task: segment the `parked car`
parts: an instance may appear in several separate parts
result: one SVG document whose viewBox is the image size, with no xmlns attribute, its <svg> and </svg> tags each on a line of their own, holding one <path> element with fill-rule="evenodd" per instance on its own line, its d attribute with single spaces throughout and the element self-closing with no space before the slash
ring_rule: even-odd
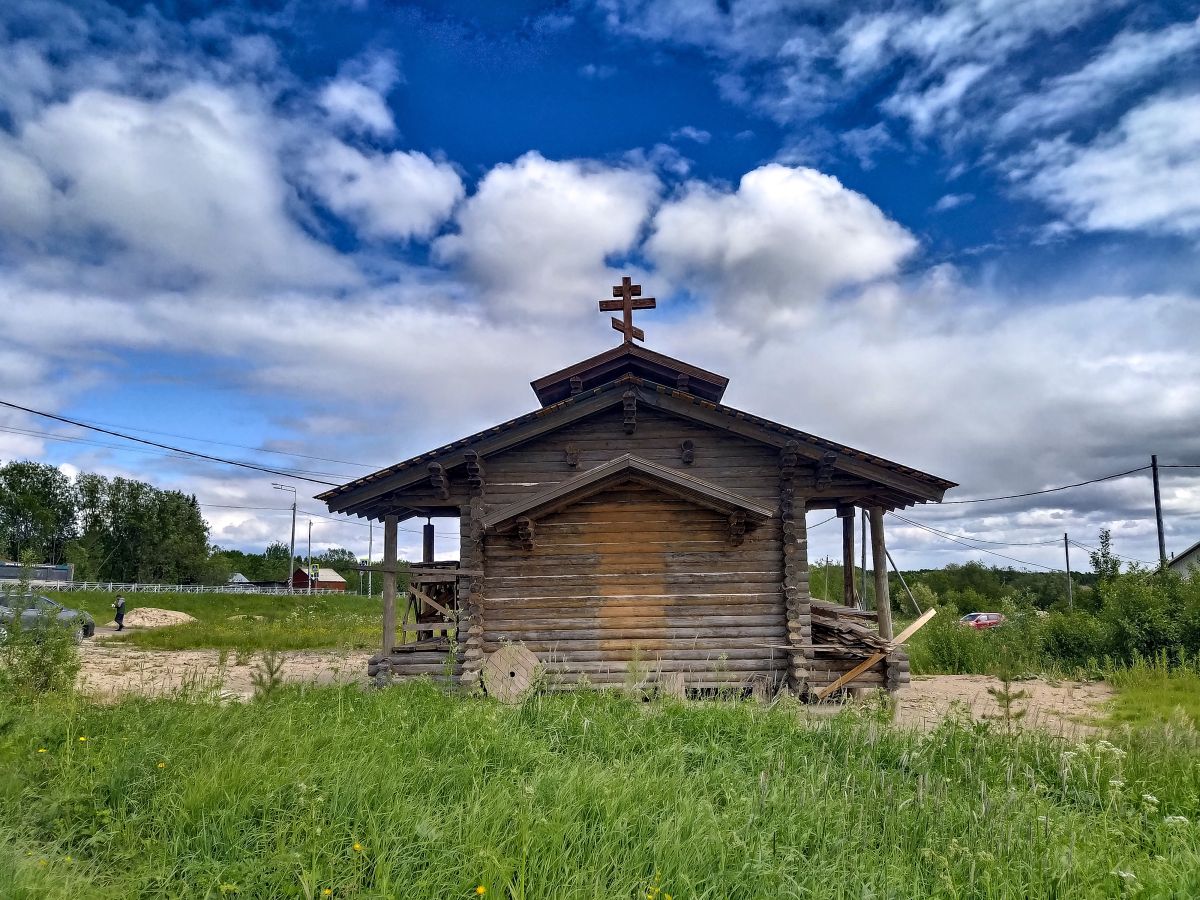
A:
<svg viewBox="0 0 1200 900">
<path fill-rule="evenodd" d="M 964 626 L 978 629 L 982 629 L 996 627 L 1004 623 L 1005 617 L 1003 614 L 991 612 L 973 612 L 960 617 L 959 624 Z"/>
<path fill-rule="evenodd" d="M 77 643 L 95 633 L 95 621 L 87 612 L 68 608 L 46 596 L 30 595 L 0 594 L 0 640 L 6 639 L 11 623 L 19 614 L 22 629 L 39 628 L 51 623 L 70 629 Z"/>
</svg>

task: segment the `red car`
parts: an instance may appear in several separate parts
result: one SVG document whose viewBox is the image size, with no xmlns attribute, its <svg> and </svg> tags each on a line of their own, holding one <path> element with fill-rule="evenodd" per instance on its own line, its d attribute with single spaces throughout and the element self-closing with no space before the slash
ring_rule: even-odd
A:
<svg viewBox="0 0 1200 900">
<path fill-rule="evenodd" d="M 1006 620 L 1003 614 L 991 612 L 974 612 L 963 616 L 959 621 L 960 625 L 977 629 L 982 629 L 996 627 L 1000 625 Z"/>
</svg>

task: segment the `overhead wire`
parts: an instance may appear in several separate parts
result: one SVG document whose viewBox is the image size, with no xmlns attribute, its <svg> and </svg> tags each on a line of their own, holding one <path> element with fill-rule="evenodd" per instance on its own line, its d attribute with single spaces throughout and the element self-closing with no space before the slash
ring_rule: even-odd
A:
<svg viewBox="0 0 1200 900">
<path fill-rule="evenodd" d="M 949 505 L 988 502 L 1015 499 L 1052 493 L 1115 479 L 1151 469 L 1150 465 L 1140 467 L 1117 473 L 1066 485 L 1002 496 L 941 501 L 941 505 Z"/>
<path fill-rule="evenodd" d="M 986 548 L 973 545 L 959 539 L 934 530 L 922 524 L 906 518 L 894 512 L 888 514 L 907 524 L 927 531 L 946 540 L 949 540 L 977 551 L 987 553 L 1022 565 L 1038 567 L 1050 571 L 1062 571 L 1057 568 L 1030 561 L 1018 559 Z"/>
</svg>

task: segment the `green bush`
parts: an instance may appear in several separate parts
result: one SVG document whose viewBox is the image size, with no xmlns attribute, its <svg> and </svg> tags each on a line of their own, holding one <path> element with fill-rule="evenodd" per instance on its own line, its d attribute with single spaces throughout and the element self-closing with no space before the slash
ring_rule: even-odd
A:
<svg viewBox="0 0 1200 900">
<path fill-rule="evenodd" d="M 7 635 L 0 643 L 0 690 L 14 697 L 31 698 L 53 692 L 68 692 L 73 689 L 80 667 L 80 661 L 73 628 L 65 627 L 51 616 L 45 616 L 32 627 L 24 626 L 19 615 L 5 624 Z"/>
</svg>

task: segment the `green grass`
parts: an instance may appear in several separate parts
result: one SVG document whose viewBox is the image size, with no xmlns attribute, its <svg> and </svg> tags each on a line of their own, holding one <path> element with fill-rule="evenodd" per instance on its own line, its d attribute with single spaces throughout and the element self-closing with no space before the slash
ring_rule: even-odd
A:
<svg viewBox="0 0 1200 900">
<path fill-rule="evenodd" d="M 520 707 L 445 695 L 426 683 L 380 691 L 290 688 L 271 701 L 242 705 L 183 699 L 132 699 L 104 707 L 65 697 L 18 709 L 0 704 L 0 897 L 324 897 L 469 897 L 480 884 L 495 898 L 1013 897 L 1113 897 L 1137 887 L 1148 897 L 1200 895 L 1200 742 L 1194 730 L 1139 731 L 1069 750 L 1043 734 L 1005 736 L 953 722 L 927 735 L 891 729 L 867 715 L 808 721 L 791 702 L 768 709 L 737 703 L 638 703 L 610 693 L 533 697 Z"/>
<path fill-rule="evenodd" d="M 1109 724 L 1141 727 L 1168 723 L 1181 724 L 1194 728 L 1200 727 L 1200 671 L 1195 660 L 1171 667 L 1163 657 L 1152 661 L 1138 660 L 1131 666 L 1112 669 L 1105 677 L 1117 692 L 1111 708 Z"/>
<path fill-rule="evenodd" d="M 292 650 L 315 648 L 371 649 L 379 644 L 381 632 L 381 608 L 380 599 L 351 595 L 159 594 L 125 594 L 129 611 L 149 607 L 182 611 L 198 619 L 197 623 L 143 631 L 133 630 L 105 640 L 119 640 L 143 649 L 181 650 L 194 649 Z M 88 611 L 101 624 L 111 621 L 113 594 L 92 592 L 66 592 L 54 595 L 61 603 Z"/>
</svg>

